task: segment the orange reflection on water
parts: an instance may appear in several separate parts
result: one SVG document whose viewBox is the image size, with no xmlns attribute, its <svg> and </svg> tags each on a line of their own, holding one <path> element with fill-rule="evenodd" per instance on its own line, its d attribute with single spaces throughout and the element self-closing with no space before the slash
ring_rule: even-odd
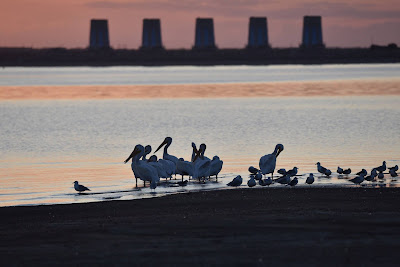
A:
<svg viewBox="0 0 400 267">
<path fill-rule="evenodd" d="M 284 82 L 253 83 L 211 84 L 190 84 L 168 85 L 99 85 L 77 86 L 0 86 L 0 100 L 46 99 L 98 99 L 131 98 L 210 98 L 233 97 L 264 97 L 287 96 L 348 96 L 355 95 L 359 96 L 364 95 L 400 95 L 400 79 L 383 79 L 381 80 L 353 80 L 331 81 Z"/>
</svg>

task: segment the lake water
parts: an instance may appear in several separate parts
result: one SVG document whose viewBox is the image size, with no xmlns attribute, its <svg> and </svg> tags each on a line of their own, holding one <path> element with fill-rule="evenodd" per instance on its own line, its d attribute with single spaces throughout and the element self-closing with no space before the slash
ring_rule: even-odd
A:
<svg viewBox="0 0 400 267">
<path fill-rule="evenodd" d="M 226 98 L 136 99 L 31 100 L 28 95 L 25 100 L 0 101 L 1 119 L 0 142 L 0 206 L 87 202 L 151 197 L 174 193 L 221 188 L 227 188 L 226 183 L 239 174 L 244 178 L 243 186 L 247 186 L 248 175 L 247 168 L 251 165 L 258 167 L 259 157 L 271 153 L 278 142 L 284 144 L 285 149 L 278 158 L 277 168 L 299 167 L 299 186 L 304 186 L 305 177 L 309 172 L 317 173 L 315 163 L 319 161 L 334 172 L 338 166 L 352 169 L 353 173 L 365 168 L 369 171 L 386 160 L 389 167 L 400 163 L 400 108 L 400 93 L 392 95 L 325 96 L 247 97 Z M 0 84 L 4 86 L 20 86 L 26 88 L 37 85 L 61 85 L 73 88 L 77 85 L 152 84 L 163 84 L 173 86 L 181 83 L 240 83 L 313 80 L 318 81 L 355 79 L 367 81 L 376 79 L 387 80 L 400 78 L 400 64 L 384 65 L 270 66 L 249 67 L 245 66 L 213 67 L 152 67 L 72 68 L 6 68 L 0 71 Z M 168 153 L 187 159 L 191 156 L 191 142 L 207 144 L 207 157 L 218 155 L 225 162 L 220 177 L 204 184 L 191 181 L 187 187 L 175 187 L 175 180 L 168 184 L 164 182 L 152 193 L 139 182 L 139 188 L 134 188 L 134 180 L 130 164 L 122 164 L 136 144 L 151 145 L 155 149 L 167 135 L 174 139 Z M 313 186 L 351 186 L 350 182 L 335 173 L 330 178 L 318 177 Z M 79 195 L 72 189 L 75 180 L 89 187 L 92 194 Z M 367 186 L 400 186 L 387 175 L 385 180 Z"/>
</svg>

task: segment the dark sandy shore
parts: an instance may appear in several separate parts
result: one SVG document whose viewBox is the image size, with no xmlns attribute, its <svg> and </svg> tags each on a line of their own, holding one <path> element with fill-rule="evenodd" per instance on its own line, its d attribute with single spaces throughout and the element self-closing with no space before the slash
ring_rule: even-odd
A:
<svg viewBox="0 0 400 267">
<path fill-rule="evenodd" d="M 397 265 L 400 260 L 398 253 L 400 246 L 400 188 L 263 188 L 259 189 L 239 189 L 183 194 L 150 199 L 66 205 L 0 208 L 1 219 L 0 228 L 1 239 L 0 252 L 1 266 L 20 265 L 28 266 L 59 265 L 127 265 L 131 266 L 154 265 L 164 266 L 187 265 L 267 266 L 272 265 L 327 265 L 331 266 L 356 265 L 370 266 L 375 265 Z"/>
</svg>

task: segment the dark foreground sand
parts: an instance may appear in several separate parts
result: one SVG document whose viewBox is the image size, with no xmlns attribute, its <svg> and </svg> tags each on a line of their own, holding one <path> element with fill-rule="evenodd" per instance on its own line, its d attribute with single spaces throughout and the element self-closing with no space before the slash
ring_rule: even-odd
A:
<svg viewBox="0 0 400 267">
<path fill-rule="evenodd" d="M 127 265 L 131 266 L 152 265 L 244 265 L 248 266 L 289 265 L 396 265 L 400 263 L 400 189 L 392 188 L 265 188 L 259 189 L 240 189 L 183 194 L 151 199 L 68 205 L 0 208 L 1 219 L 0 228 L 1 239 L 0 256 L 2 266 L 19 265 L 31 266 L 56 265 Z"/>
</svg>

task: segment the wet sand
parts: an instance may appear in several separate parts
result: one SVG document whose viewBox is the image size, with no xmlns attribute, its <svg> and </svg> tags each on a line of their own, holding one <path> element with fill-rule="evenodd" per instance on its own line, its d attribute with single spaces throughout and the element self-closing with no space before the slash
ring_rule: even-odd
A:
<svg viewBox="0 0 400 267">
<path fill-rule="evenodd" d="M 0 208 L 1 219 L 0 228 L 1 239 L 0 256 L 3 266 L 18 265 L 91 265 L 127 265 L 131 266 L 154 265 L 166 266 L 187 265 L 265 266 L 274 265 L 342 265 L 394 265 L 398 263 L 397 251 L 400 247 L 400 214 L 399 199 L 400 189 L 396 188 L 281 188 L 239 189 L 191 193 L 141 200 L 46 206 Z"/>
<path fill-rule="evenodd" d="M 110 99 L 133 98 L 141 99 L 146 98 L 213 98 L 236 97 L 283 97 L 288 96 L 292 97 L 329 96 L 392 95 L 400 95 L 400 79 L 380 79 L 375 80 L 351 80 L 329 81 L 282 82 L 254 83 L 210 84 L 189 84 L 167 85 L 110 85 L 66 86 L 0 86 L 0 100 L 59 99 Z"/>
</svg>

